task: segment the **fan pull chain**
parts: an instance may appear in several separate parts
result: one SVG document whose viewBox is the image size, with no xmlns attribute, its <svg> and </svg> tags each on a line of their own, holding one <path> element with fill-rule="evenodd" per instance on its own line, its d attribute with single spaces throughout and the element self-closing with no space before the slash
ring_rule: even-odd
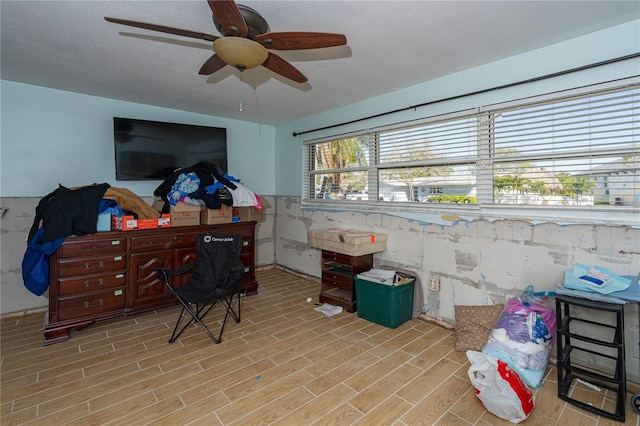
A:
<svg viewBox="0 0 640 426">
<path fill-rule="evenodd" d="M 243 101 L 244 100 L 240 99 L 239 104 L 239 111 L 242 112 L 243 110 Z"/>
</svg>

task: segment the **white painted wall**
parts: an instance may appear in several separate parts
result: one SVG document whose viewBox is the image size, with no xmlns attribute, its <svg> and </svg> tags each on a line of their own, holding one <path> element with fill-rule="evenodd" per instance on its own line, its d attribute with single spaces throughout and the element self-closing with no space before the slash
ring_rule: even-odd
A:
<svg viewBox="0 0 640 426">
<path fill-rule="evenodd" d="M 43 196 L 56 189 L 58 183 L 68 187 L 106 182 L 113 186 L 127 188 L 141 196 L 150 196 L 161 181 L 116 181 L 113 133 L 113 116 L 221 127 L 227 128 L 228 173 L 241 179 L 245 185 L 260 194 L 275 194 L 274 164 L 275 160 L 274 137 L 275 127 L 270 126 L 97 97 L 5 81 L 0 81 L 2 101 L 0 105 L 1 127 L 1 175 L 0 190 L 3 197 Z"/>
</svg>

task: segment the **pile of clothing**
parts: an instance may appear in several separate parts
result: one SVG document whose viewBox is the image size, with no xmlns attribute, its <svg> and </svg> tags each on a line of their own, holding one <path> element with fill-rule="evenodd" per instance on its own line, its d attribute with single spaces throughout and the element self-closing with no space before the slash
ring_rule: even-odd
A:
<svg viewBox="0 0 640 426">
<path fill-rule="evenodd" d="M 555 340 L 556 317 L 553 305 L 548 297 L 533 294 L 533 287 L 529 286 L 521 296 L 512 298 L 508 300 L 491 333 L 488 340 L 482 349 L 483 353 L 491 355 L 507 363 L 511 369 L 518 373 L 522 379 L 527 385 L 537 388 L 540 384 L 548 362 Z"/>
<path fill-rule="evenodd" d="M 42 198 L 37 206 L 34 220 L 28 236 L 28 245 L 22 263 L 22 272 L 24 284 L 27 289 L 38 296 L 42 295 L 47 289 L 49 284 L 49 258 L 58 248 L 66 237 L 73 235 L 83 235 L 97 233 L 98 214 L 105 212 L 121 215 L 130 213 L 139 218 L 156 218 L 161 215 L 137 195 L 125 188 L 115 188 L 105 183 L 73 188 L 68 188 L 61 185 L 55 190 Z"/>
<path fill-rule="evenodd" d="M 212 163 L 200 162 L 192 166 L 175 170 L 155 189 L 154 195 L 165 202 L 161 213 L 169 213 L 170 206 L 174 206 L 179 202 L 184 202 L 190 204 L 202 205 L 210 209 L 220 209 L 222 205 L 238 207 L 253 207 L 261 211 L 262 206 L 259 196 L 241 184 L 239 179 L 224 173 L 220 167 Z"/>
<path fill-rule="evenodd" d="M 514 423 L 518 423 L 528 418 L 535 405 L 535 397 L 529 387 L 539 387 L 546 369 L 555 338 L 556 318 L 551 298 L 553 292 L 534 292 L 533 286 L 528 286 L 519 297 L 510 298 L 506 303 L 487 341 L 480 352 L 468 349 L 467 356 L 471 364 L 468 375 L 477 396 L 488 411 L 499 417 Z"/>
</svg>

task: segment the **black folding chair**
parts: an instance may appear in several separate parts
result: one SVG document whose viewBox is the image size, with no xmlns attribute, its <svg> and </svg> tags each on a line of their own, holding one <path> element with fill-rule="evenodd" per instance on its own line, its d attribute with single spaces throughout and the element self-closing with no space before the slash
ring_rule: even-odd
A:
<svg viewBox="0 0 640 426">
<path fill-rule="evenodd" d="M 175 269 L 156 268 L 171 293 L 175 295 L 183 306 L 171 337 L 168 343 L 173 343 L 193 322 L 197 323 L 209 336 L 216 343 L 220 343 L 227 320 L 231 314 L 237 324 L 241 319 L 241 308 L 239 288 L 244 268 L 239 256 L 242 244 L 240 235 L 230 235 L 198 234 L 196 241 L 196 261 Z M 203 324 L 203 319 L 215 305 L 221 305 L 226 312 L 217 337 Z M 173 286 L 170 278 L 185 274 L 194 268 L 194 272 L 182 286 Z M 237 310 L 233 308 L 234 296 L 237 300 Z M 183 318 L 188 321 L 179 329 Z"/>
</svg>

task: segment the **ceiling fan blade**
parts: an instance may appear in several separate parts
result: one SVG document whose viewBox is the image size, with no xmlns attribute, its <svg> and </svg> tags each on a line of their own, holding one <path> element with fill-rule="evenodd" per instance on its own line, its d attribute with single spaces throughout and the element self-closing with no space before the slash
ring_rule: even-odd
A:
<svg viewBox="0 0 640 426">
<path fill-rule="evenodd" d="M 223 36 L 227 36 L 229 35 L 241 37 L 246 37 L 248 33 L 248 27 L 235 1 L 231 0 L 208 0 L 209 5 L 215 18 L 222 28 Z"/>
<path fill-rule="evenodd" d="M 202 66 L 199 71 L 199 74 L 204 75 L 210 75 L 227 65 L 217 54 L 213 54 Z"/>
<path fill-rule="evenodd" d="M 288 62 L 273 53 L 269 52 L 269 54 L 266 60 L 262 65 L 274 72 L 282 76 L 299 83 L 303 83 L 309 80 L 301 73 L 301 72 Z"/>
<path fill-rule="evenodd" d="M 200 39 L 213 42 L 220 37 L 210 34 L 187 30 L 165 26 L 141 22 L 109 17 L 105 17 L 104 19 L 109 22 L 145 29 L 162 32 L 170 34 L 193 38 Z"/>
<path fill-rule="evenodd" d="M 282 50 L 293 50 L 312 49 L 330 47 L 344 45 L 347 43 L 346 36 L 342 34 L 311 32 L 272 32 L 257 36 L 255 40 L 269 49 Z"/>
</svg>

